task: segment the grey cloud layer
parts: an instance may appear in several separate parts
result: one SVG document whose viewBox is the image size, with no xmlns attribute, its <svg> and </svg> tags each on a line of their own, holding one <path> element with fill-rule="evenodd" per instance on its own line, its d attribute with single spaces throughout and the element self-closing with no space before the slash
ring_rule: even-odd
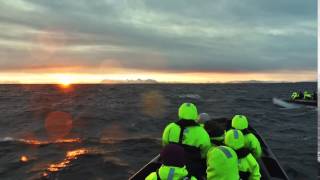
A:
<svg viewBox="0 0 320 180">
<path fill-rule="evenodd" d="M 72 1 L 63 1 L 22 0 L 18 1 L 0 1 L 0 28 L 4 30 L 0 32 L 0 66 L 1 70 L 30 68 L 36 66 L 65 65 L 72 66 L 99 66 L 109 61 L 115 61 L 127 68 L 148 70 L 192 72 L 205 71 L 260 71 L 283 70 L 316 70 L 316 0 L 305 1 L 295 0 L 266 0 L 258 1 L 254 0 L 234 1 L 229 0 L 205 1 L 145 1 L 134 0 L 130 1 L 112 0 L 86 1 L 82 0 Z M 41 60 L 41 53 L 46 53 L 41 50 L 41 44 L 37 44 L 37 37 L 47 31 L 51 31 L 50 40 L 58 43 L 59 49 L 49 56 Z M 36 57 L 39 51 L 40 57 Z"/>
</svg>

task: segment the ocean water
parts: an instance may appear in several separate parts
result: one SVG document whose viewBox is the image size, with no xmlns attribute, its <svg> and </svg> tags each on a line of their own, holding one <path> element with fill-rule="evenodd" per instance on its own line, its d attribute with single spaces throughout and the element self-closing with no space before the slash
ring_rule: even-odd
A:
<svg viewBox="0 0 320 180">
<path fill-rule="evenodd" d="M 316 83 L 281 83 L 279 84 L 175 84 L 131 85 L 73 85 L 69 86 L 45 85 L 0 85 L 0 179 L 126 179 L 140 168 L 159 152 L 161 145 L 161 133 L 167 123 L 177 120 L 177 109 L 182 102 L 192 102 L 197 105 L 199 112 L 207 112 L 213 117 L 231 117 L 235 114 L 239 113 L 247 115 L 250 122 L 264 137 L 285 170 L 291 179 L 314 179 L 317 175 L 317 109 L 312 107 L 282 108 L 273 103 L 273 98 L 286 99 L 292 90 L 306 90 L 314 91 L 317 87 Z"/>
</svg>

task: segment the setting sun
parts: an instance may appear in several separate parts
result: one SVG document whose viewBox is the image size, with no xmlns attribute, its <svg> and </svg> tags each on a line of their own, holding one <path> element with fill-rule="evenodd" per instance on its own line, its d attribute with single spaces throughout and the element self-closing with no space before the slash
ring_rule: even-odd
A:
<svg viewBox="0 0 320 180">
<path fill-rule="evenodd" d="M 69 85 L 73 83 L 73 80 L 71 76 L 64 75 L 60 75 L 62 76 L 57 77 L 58 81 L 58 85 L 59 84 L 63 86 L 66 87 L 71 86 Z"/>
</svg>

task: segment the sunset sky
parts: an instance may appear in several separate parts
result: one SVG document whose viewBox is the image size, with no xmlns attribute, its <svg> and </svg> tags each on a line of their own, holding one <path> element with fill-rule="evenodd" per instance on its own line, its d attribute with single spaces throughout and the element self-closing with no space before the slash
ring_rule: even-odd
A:
<svg viewBox="0 0 320 180">
<path fill-rule="evenodd" d="M 205 0 L 201 1 L 171 0 L 150 0 L 146 1 L 138 0 L 97 0 L 93 1 L 81 0 L 66 1 L 44 0 L 8 0 L 0 2 L 0 83 L 61 83 L 65 82 L 76 83 L 98 83 L 104 79 L 114 79 L 118 80 L 133 79 L 153 79 L 163 82 L 220 82 L 253 80 L 276 81 L 316 81 L 317 77 L 317 0 L 244 0 L 240 1 L 224 0 Z"/>
</svg>

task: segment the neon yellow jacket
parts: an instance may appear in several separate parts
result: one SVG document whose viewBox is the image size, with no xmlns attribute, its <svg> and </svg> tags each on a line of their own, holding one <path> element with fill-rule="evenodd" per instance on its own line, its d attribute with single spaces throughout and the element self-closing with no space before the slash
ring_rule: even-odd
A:
<svg viewBox="0 0 320 180">
<path fill-rule="evenodd" d="M 238 165 L 239 169 L 239 171 L 243 172 L 247 172 L 250 173 L 249 180 L 260 180 L 261 177 L 259 165 L 258 163 L 251 153 L 249 153 L 246 157 L 239 159 Z"/>
<path fill-rule="evenodd" d="M 217 147 L 212 147 L 209 151 L 207 155 L 207 180 L 239 180 L 238 161 L 237 155 L 234 150 L 229 147 L 225 146 L 219 146 Z"/>
<path fill-rule="evenodd" d="M 205 159 L 208 151 L 210 149 L 211 145 L 210 138 L 208 134 L 204 128 L 200 126 L 193 126 L 191 127 L 186 127 L 183 133 L 184 133 L 183 139 L 182 143 L 188 145 L 195 147 L 200 148 L 201 156 L 201 157 Z M 169 123 L 171 124 L 167 125 L 163 133 L 162 137 L 162 141 L 164 146 L 172 142 L 178 143 L 179 141 L 179 137 L 181 129 L 178 125 L 174 123 Z"/>
<path fill-rule="evenodd" d="M 299 93 L 295 92 L 293 92 L 291 96 L 291 99 L 294 100 L 298 98 L 299 98 Z"/>
<path fill-rule="evenodd" d="M 249 149 L 252 153 L 255 158 L 259 158 L 261 157 L 262 151 L 261 146 L 259 141 L 255 135 L 251 133 L 247 133 L 249 134 L 244 135 L 245 143 L 245 148 Z"/>
<path fill-rule="evenodd" d="M 181 180 L 187 176 L 188 174 L 188 172 L 186 168 L 184 167 L 178 167 L 168 166 L 162 165 L 159 169 L 158 174 L 159 172 L 159 178 L 160 176 L 161 180 Z M 144 179 L 146 180 L 158 180 L 156 172 L 152 172 Z M 192 180 L 197 180 L 196 178 L 192 176 L 191 179 Z"/>
<path fill-rule="evenodd" d="M 312 94 L 308 93 L 310 92 L 305 91 L 304 94 L 304 99 L 307 100 L 312 99 Z"/>
</svg>

